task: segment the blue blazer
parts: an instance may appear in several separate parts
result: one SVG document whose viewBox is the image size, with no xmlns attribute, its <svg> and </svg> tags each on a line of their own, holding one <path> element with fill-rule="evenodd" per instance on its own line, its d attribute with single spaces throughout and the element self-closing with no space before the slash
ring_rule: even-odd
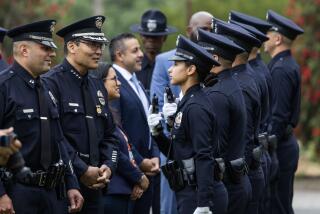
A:
<svg viewBox="0 0 320 214">
<path fill-rule="evenodd" d="M 122 126 L 128 137 L 130 141 L 135 147 L 140 154 L 144 158 L 159 157 L 159 151 L 158 147 L 151 137 L 151 145 L 149 148 L 150 132 L 146 115 L 142 104 L 138 96 L 135 92 L 131 87 L 125 78 L 116 70 L 116 73 L 121 84 L 120 91 L 120 99 L 110 102 L 111 106 L 115 109 L 120 117 L 121 122 Z M 143 88 L 142 84 L 139 85 Z M 137 163 L 138 165 L 141 163 Z"/>
</svg>

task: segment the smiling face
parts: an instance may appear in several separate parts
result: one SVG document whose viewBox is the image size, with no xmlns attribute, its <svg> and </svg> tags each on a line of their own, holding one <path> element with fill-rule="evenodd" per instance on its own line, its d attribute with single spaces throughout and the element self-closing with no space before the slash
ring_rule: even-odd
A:
<svg viewBox="0 0 320 214">
<path fill-rule="evenodd" d="M 107 72 L 107 76 L 103 79 L 104 81 L 104 85 L 108 93 L 108 99 L 111 100 L 116 99 L 120 97 L 120 89 L 121 83 L 117 78 L 115 70 L 111 67 L 109 67 L 109 71 Z"/>
<path fill-rule="evenodd" d="M 51 67 L 52 62 L 52 58 L 56 56 L 56 53 L 54 49 L 50 47 L 34 42 L 26 42 L 22 44 L 23 55 L 24 53 L 27 58 L 27 65 L 28 69 L 32 74 L 35 77 L 47 72 Z"/>
<path fill-rule="evenodd" d="M 77 67 L 82 68 L 78 70 L 84 70 L 95 69 L 98 67 L 98 63 L 101 58 L 104 45 L 101 43 L 94 42 L 90 41 L 85 41 L 79 40 L 81 41 L 73 41 L 69 42 L 68 46 L 72 49 L 73 56 L 73 60 L 77 65 Z"/>
<path fill-rule="evenodd" d="M 138 40 L 134 38 L 128 38 L 130 39 L 126 39 L 123 41 L 124 47 L 125 47 L 123 51 L 121 51 L 118 53 L 120 62 L 124 67 L 127 70 L 132 73 L 133 72 L 140 71 L 141 69 L 143 54 L 140 47 Z"/>
</svg>

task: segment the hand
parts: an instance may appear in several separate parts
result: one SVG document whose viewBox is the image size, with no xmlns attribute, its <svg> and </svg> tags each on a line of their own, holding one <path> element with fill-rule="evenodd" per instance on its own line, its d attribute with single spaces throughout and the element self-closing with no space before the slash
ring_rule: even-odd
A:
<svg viewBox="0 0 320 214">
<path fill-rule="evenodd" d="M 67 191 L 67 193 L 70 205 L 68 208 L 68 212 L 71 213 L 77 212 L 81 211 L 84 201 L 84 200 L 79 190 L 75 189 L 71 189 Z"/>
<path fill-rule="evenodd" d="M 8 195 L 6 194 L 4 194 L 4 195 L 0 197 L 0 214 L 13 214 L 15 213 L 12 202 Z"/>
<path fill-rule="evenodd" d="M 147 172 L 151 172 L 152 169 L 154 165 L 152 161 L 150 160 L 152 159 L 149 159 L 145 158 L 145 160 L 144 158 L 142 162 L 141 162 L 139 167 L 141 171 L 146 173 Z"/>
<path fill-rule="evenodd" d="M 99 176 L 97 180 L 97 183 L 92 185 L 92 186 L 88 187 L 90 188 L 95 189 L 101 189 L 105 187 L 107 183 L 111 182 L 110 181 L 109 179 L 111 176 L 111 171 L 109 167 L 103 164 L 99 169 Z"/>
<path fill-rule="evenodd" d="M 156 174 L 160 172 L 159 162 L 160 162 L 159 158 L 157 157 L 153 157 L 155 158 L 151 158 L 152 164 L 153 162 L 153 168 L 152 166 L 151 172 L 156 173 Z"/>
<path fill-rule="evenodd" d="M 9 146 L 4 147 L 0 147 L 0 164 L 1 166 L 5 166 L 11 155 L 17 152 L 18 152 L 21 147 L 21 143 L 19 140 L 15 139 L 14 139 L 10 142 Z M 5 129 L 0 130 L 0 137 L 2 136 L 6 136 L 10 135 L 13 131 L 13 130 L 12 126 L 11 128 Z"/>
<path fill-rule="evenodd" d="M 197 207 L 193 214 L 212 214 L 212 212 L 211 212 L 209 207 Z"/>
<path fill-rule="evenodd" d="M 133 188 L 130 198 L 131 200 L 135 200 L 139 199 L 142 195 L 144 191 L 140 187 L 139 185 L 135 185 Z"/>
<path fill-rule="evenodd" d="M 98 178 L 100 177 L 99 173 L 100 169 L 97 167 L 89 166 L 86 172 L 80 177 L 80 181 L 85 185 L 88 187 L 92 186 L 92 185 L 97 183 Z"/>
<path fill-rule="evenodd" d="M 168 103 L 167 97 L 165 92 L 164 97 L 164 103 L 162 111 L 163 111 L 164 118 L 167 123 L 172 121 L 168 121 L 169 117 L 172 116 L 176 113 L 177 109 L 177 105 L 174 101 L 174 103 Z"/>
<path fill-rule="evenodd" d="M 140 188 L 144 191 L 146 191 L 149 185 L 149 181 L 147 177 L 144 175 L 143 174 L 140 180 L 139 179 L 139 184 Z"/>
<path fill-rule="evenodd" d="M 152 136 L 156 136 L 159 135 L 160 131 L 162 130 L 161 123 L 162 118 L 160 113 L 152 113 L 152 106 L 149 107 L 149 112 L 147 120 L 148 120 L 149 129 L 150 129 Z"/>
</svg>

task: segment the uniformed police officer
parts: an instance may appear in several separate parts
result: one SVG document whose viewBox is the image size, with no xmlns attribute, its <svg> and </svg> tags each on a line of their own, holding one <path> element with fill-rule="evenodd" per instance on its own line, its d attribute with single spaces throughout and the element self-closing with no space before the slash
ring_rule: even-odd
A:
<svg viewBox="0 0 320 214">
<path fill-rule="evenodd" d="M 104 34 L 101 30 L 105 17 L 101 16 L 93 16 L 74 23 L 67 26 L 58 31 L 57 35 L 64 38 L 66 57 L 63 62 L 55 67 L 44 76 L 55 97 L 59 110 L 64 134 L 70 143 L 69 149 L 73 156 L 75 171 L 81 182 L 80 187 L 85 199 L 85 203 L 83 208 L 82 213 L 103 213 L 102 188 L 108 183 L 112 171 L 115 170 L 117 158 L 117 146 L 118 140 L 113 134 L 115 126 L 108 108 L 108 102 L 105 88 L 102 82 L 88 75 L 88 70 L 97 68 L 107 40 Z"/>
<path fill-rule="evenodd" d="M 245 155 L 249 170 L 249 177 L 252 189 L 252 198 L 245 213 L 258 213 L 259 202 L 262 198 L 264 183 L 264 177 L 261 165 L 260 166 L 261 154 L 262 152 L 256 139 L 257 139 L 259 131 L 261 108 L 261 94 L 252 75 L 254 72 L 247 63 L 248 58 L 252 48 L 261 45 L 260 41 L 250 34 L 249 32 L 238 26 L 230 23 L 226 23 L 218 20 L 219 21 L 215 21 L 215 32 L 219 34 L 225 35 L 245 50 L 245 52 L 237 55 L 233 64 L 232 72 L 234 77 L 238 82 L 243 93 L 246 107 L 247 121 L 246 125 L 245 138 L 246 148 Z"/>
<path fill-rule="evenodd" d="M 199 30 L 198 43 L 205 47 L 206 50 L 211 53 L 214 58 L 222 65 L 213 68 L 210 75 L 206 78 L 205 85 L 205 90 L 213 106 L 215 106 L 219 128 L 220 151 L 226 165 L 226 172 L 224 178 L 224 183 L 228 191 L 229 200 L 228 209 L 228 213 L 244 213 L 251 196 L 251 187 L 248 179 L 244 157 L 245 147 L 245 132 L 246 120 L 245 104 L 243 95 L 239 85 L 236 80 L 232 78 L 232 74 L 231 69 L 235 56 L 245 51 L 243 49 L 230 40 L 220 35 L 206 32 Z"/>
<path fill-rule="evenodd" d="M 274 146 L 270 140 L 272 136 L 269 136 L 271 129 L 270 123 L 271 119 L 272 99 L 272 82 L 271 75 L 269 70 L 261 58 L 259 51 L 260 47 L 253 47 L 249 56 L 249 63 L 253 69 L 256 73 L 256 76 L 261 78 L 259 82 L 260 89 L 262 92 L 261 102 L 266 104 L 268 100 L 269 106 L 262 105 L 262 108 L 267 110 L 267 112 L 262 109 L 262 115 L 264 111 L 265 113 L 262 117 L 260 125 L 260 139 L 262 143 L 264 150 L 263 156 L 261 164 L 264 172 L 266 188 L 265 186 L 264 198 L 260 206 L 260 213 L 270 213 L 267 207 L 268 207 L 270 195 L 270 178 L 274 181 L 275 173 L 278 168 L 277 164 L 278 162 L 273 148 Z M 229 15 L 229 19 L 235 21 L 236 24 L 240 24 L 245 29 L 252 33 L 263 43 L 269 39 L 266 36 L 267 31 L 273 26 L 265 21 L 255 17 L 242 13 L 235 11 L 231 11 Z M 273 195 L 277 194 L 273 190 Z M 267 85 L 267 90 L 266 87 L 264 81 L 265 81 Z"/>
<path fill-rule="evenodd" d="M 7 30 L 7 29 L 0 27 L 0 71 L 1 71 L 8 67 L 8 66 L 4 59 L 3 60 L 2 50 L 2 46 Z"/>
<path fill-rule="evenodd" d="M 159 114 L 151 114 L 148 118 L 149 125 L 162 152 L 167 155 L 172 162 L 168 162 L 162 169 L 176 195 L 179 213 L 183 214 L 192 213 L 226 213 L 227 207 L 227 192 L 218 174 L 214 173 L 217 166 L 214 158 L 218 158 L 218 128 L 215 114 L 215 110 L 200 87 L 200 83 L 214 66 L 220 65 L 203 48 L 180 35 L 177 41 L 177 50 L 172 58 L 174 65 L 170 67 L 169 74 L 172 84 L 181 86 L 183 97 L 178 105 L 171 134 L 171 143 L 163 133 L 157 134 L 156 129 L 159 124 L 161 117 Z"/>
<path fill-rule="evenodd" d="M 0 195 L 1 213 L 67 213 L 67 207 L 62 206 L 62 203 L 57 201 L 57 195 L 64 195 L 63 191 L 56 192 L 56 189 L 63 188 L 65 179 L 68 192 L 68 196 L 71 206 L 70 212 L 76 212 L 80 210 L 83 202 L 83 199 L 79 191 L 79 186 L 76 178 L 74 174 L 69 156 L 65 147 L 66 141 L 62 133 L 59 121 L 59 117 L 54 98 L 46 86 L 39 77 L 50 69 L 52 59 L 55 55 L 54 49 L 57 48 L 52 39 L 52 33 L 54 29 L 55 20 L 44 20 L 21 26 L 12 29 L 8 31 L 7 36 L 13 39 L 13 49 L 14 63 L 0 75 L 0 83 L 1 105 L 4 105 L 4 110 L 0 118 L 0 128 L 13 127 L 23 145 L 21 152 L 25 161 L 25 165 L 31 169 L 15 167 L 15 164 L 20 164 L 24 161 L 20 158 L 14 159 L 14 164 L 7 165 L 8 170 L 12 173 L 13 176 L 9 183 L 6 183 L 5 190 L 1 181 Z M 66 166 L 68 170 L 65 172 Z"/>
<path fill-rule="evenodd" d="M 265 51 L 273 58 L 268 65 L 272 76 L 274 94 L 273 92 L 272 121 L 272 134 L 276 135 L 278 142 L 278 146 L 277 150 L 279 162 L 279 175 L 278 192 L 281 203 L 286 213 L 293 213 L 292 203 L 294 175 L 297 168 L 299 156 L 299 149 L 296 138 L 293 134 L 293 130 L 298 123 L 300 110 L 301 88 L 301 83 L 300 70 L 299 66 L 293 58 L 290 51 L 293 42 L 298 35 L 304 32 L 301 28 L 292 21 L 271 10 L 267 11 L 267 21 L 273 26 L 266 35 L 270 38 L 265 44 Z M 273 213 L 280 213 L 278 210 Z"/>
</svg>

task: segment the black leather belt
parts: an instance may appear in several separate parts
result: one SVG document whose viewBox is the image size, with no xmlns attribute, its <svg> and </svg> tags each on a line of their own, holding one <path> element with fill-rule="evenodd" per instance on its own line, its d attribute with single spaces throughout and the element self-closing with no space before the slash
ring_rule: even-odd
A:
<svg viewBox="0 0 320 214">
<path fill-rule="evenodd" d="M 15 178 L 15 180 L 19 183 L 21 183 L 27 185 L 35 186 L 40 187 L 44 187 L 46 185 L 47 181 L 48 173 L 43 171 L 37 171 L 39 172 L 32 173 L 28 176 L 23 178 Z"/>
</svg>

